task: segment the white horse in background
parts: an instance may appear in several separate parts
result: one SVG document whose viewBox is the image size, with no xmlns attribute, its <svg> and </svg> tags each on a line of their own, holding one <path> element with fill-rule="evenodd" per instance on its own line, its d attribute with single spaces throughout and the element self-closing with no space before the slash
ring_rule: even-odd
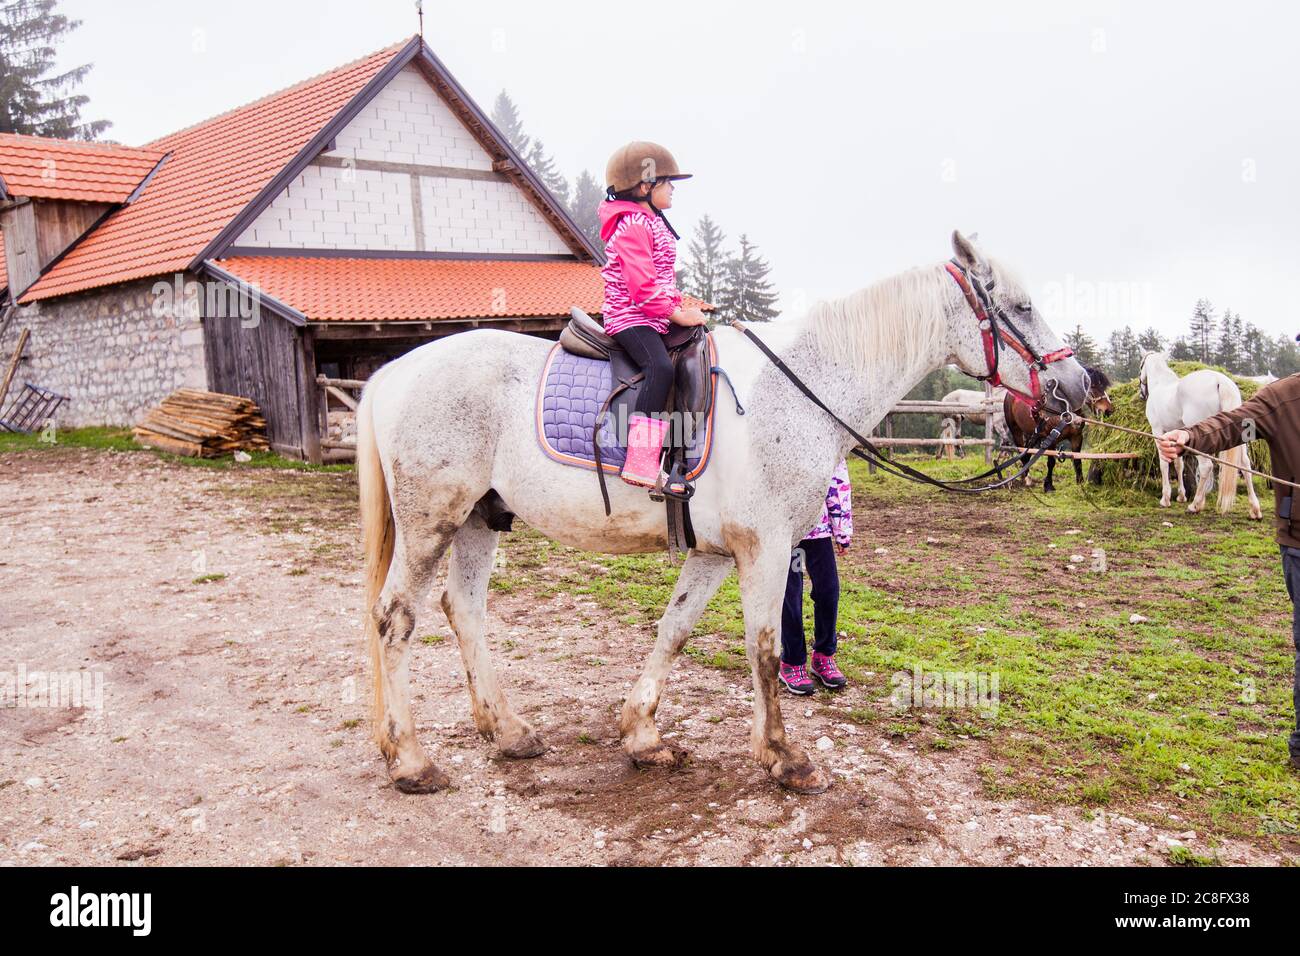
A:
<svg viewBox="0 0 1300 956">
<path fill-rule="evenodd" d="M 1242 404 L 1240 389 L 1228 376 L 1211 369 L 1196 370 L 1181 378 L 1171 369 L 1162 353 L 1152 352 L 1144 355 L 1139 379 L 1141 396 L 1145 399 L 1146 416 L 1154 434 L 1161 435 L 1171 430 L 1189 428 L 1220 412 L 1236 409 Z M 1236 499 L 1238 468 L 1250 468 L 1248 445 L 1242 444 L 1219 455 L 1236 466 L 1220 465 L 1218 509 L 1222 514 L 1230 511 Z M 1206 457 L 1197 455 L 1197 490 L 1188 510 L 1195 513 L 1202 510 L 1213 474 L 1213 463 Z M 1159 457 L 1162 477 L 1161 507 L 1170 507 L 1170 463 Z M 1261 518 L 1260 503 L 1250 475 L 1245 475 L 1251 519 Z M 1183 480 L 1183 456 L 1175 459 L 1178 484 L 1177 501 L 1186 502 Z"/>
<path fill-rule="evenodd" d="M 1006 388 L 996 387 L 992 389 L 991 398 L 996 404 L 992 412 L 992 427 L 999 446 L 1008 444 L 1011 439 L 1003 408 Z M 985 425 L 986 412 L 948 416 L 941 420 L 940 438 L 960 438 L 962 421 L 969 421 L 977 425 Z M 984 406 L 985 394 L 983 390 L 965 389 L 956 389 L 943 396 L 942 402 L 975 406 Z M 960 456 L 964 454 L 963 446 L 957 445 L 955 453 Z M 945 448 L 941 445 L 936 457 L 940 457 Z"/>
<path fill-rule="evenodd" d="M 536 531 L 570 547 L 610 554 L 651 553 L 667 547 L 665 508 L 642 489 L 617 480 L 608 484 L 613 513 L 606 516 L 594 473 L 555 462 L 538 450 L 535 419 L 538 382 L 553 342 L 522 334 L 486 329 L 452 335 L 419 347 L 374 373 L 365 388 L 358 412 L 358 474 L 366 567 L 365 627 L 371 655 L 375 738 L 395 786 L 404 793 L 430 793 L 450 783 L 419 742 L 410 703 L 408 664 L 413 629 L 445 555 L 451 550 L 442 607 L 459 643 L 475 725 L 507 757 L 526 759 L 546 750 L 534 728 L 510 706 L 488 653 L 486 599 L 498 538 L 484 512 L 499 503 Z M 730 569 L 738 569 L 747 653 L 754 683 L 752 754 L 776 782 L 798 792 L 821 792 L 831 780 L 786 733 L 779 706 L 777 639 L 792 548 L 817 519 L 831 474 L 856 440 L 809 400 L 738 329 L 721 327 L 714 332 L 719 364 L 727 370 L 746 411 L 742 418 L 725 390 L 717 401 L 712 461 L 697 481 L 691 508 L 696 543 L 681 569 L 645 669 L 628 694 L 618 722 L 623 748 L 637 767 L 672 767 L 682 756 L 661 739 L 654 717 L 673 662 Z M 838 300 L 820 303 L 798 320 L 762 328 L 762 340 L 858 433 L 865 434 L 930 371 L 950 362 L 975 375 L 988 374 L 979 324 L 958 283 L 941 263 L 887 278 Z M 1062 347 L 1017 278 L 954 232 L 954 261 L 1018 327 L 1039 356 Z M 1056 411 L 1082 406 L 1089 382 L 1082 366 L 1067 357 L 1039 372 L 1044 398 Z M 1004 341 L 998 370 L 1011 388 L 1032 390 L 1028 364 Z"/>
</svg>

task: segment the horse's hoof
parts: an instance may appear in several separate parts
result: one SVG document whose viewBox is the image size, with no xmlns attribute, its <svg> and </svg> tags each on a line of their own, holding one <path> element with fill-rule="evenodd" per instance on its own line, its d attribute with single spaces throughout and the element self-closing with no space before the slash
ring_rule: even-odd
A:
<svg viewBox="0 0 1300 956">
<path fill-rule="evenodd" d="M 1164 508 L 1169 508 L 1171 503 L 1167 500 L 1161 500 L 1159 503 L 1159 507 Z"/>
<path fill-rule="evenodd" d="M 829 776 L 819 768 L 807 761 L 787 767 L 773 768 L 772 777 L 784 788 L 800 794 L 819 794 L 829 789 L 831 782 Z"/>
<path fill-rule="evenodd" d="M 431 762 L 417 773 L 410 775 L 399 775 L 392 778 L 393 785 L 401 792 L 408 794 L 425 794 L 448 788 L 451 779 Z"/>
<path fill-rule="evenodd" d="M 1256 508 L 1251 508 L 1250 513 L 1250 518 L 1253 520 L 1260 520 L 1262 517 L 1260 509 Z"/>
<path fill-rule="evenodd" d="M 685 751 L 674 749 L 665 744 L 661 744 L 655 747 L 629 753 L 628 755 L 633 764 L 639 769 L 670 768 L 675 767 L 684 762 L 687 756 Z"/>
<path fill-rule="evenodd" d="M 543 741 L 536 732 L 531 730 L 511 743 L 504 743 L 499 746 L 499 751 L 502 756 L 512 759 L 525 759 L 532 758 L 542 755 L 547 749 Z"/>
</svg>

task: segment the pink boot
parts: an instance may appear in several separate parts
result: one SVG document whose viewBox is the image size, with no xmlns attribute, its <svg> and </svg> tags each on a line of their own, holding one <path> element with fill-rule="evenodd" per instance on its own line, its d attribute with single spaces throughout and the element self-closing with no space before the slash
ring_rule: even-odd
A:
<svg viewBox="0 0 1300 956">
<path fill-rule="evenodd" d="M 623 480 L 636 486 L 653 487 L 661 475 L 660 462 L 663 444 L 669 425 L 669 421 L 633 414 L 629 419 L 626 461 L 620 474 Z"/>
</svg>

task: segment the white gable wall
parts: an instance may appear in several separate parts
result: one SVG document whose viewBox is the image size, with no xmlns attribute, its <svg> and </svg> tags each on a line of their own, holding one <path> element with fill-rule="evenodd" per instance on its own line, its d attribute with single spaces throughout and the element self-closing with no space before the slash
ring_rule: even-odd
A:
<svg viewBox="0 0 1300 956">
<path fill-rule="evenodd" d="M 408 65 L 336 136 L 335 147 L 305 169 L 235 242 L 235 246 L 335 250 L 569 254 L 570 248 L 516 185 L 492 171 L 492 160 L 414 65 Z M 449 169 L 472 171 L 461 175 L 449 174 Z"/>
</svg>

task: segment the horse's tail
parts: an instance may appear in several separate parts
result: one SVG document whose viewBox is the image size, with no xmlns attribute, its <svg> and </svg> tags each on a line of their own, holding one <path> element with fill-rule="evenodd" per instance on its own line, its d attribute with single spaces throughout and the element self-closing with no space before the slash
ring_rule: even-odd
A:
<svg viewBox="0 0 1300 956">
<path fill-rule="evenodd" d="M 1237 493 L 1238 468 L 1233 466 L 1245 466 L 1247 458 L 1243 453 L 1245 446 L 1238 446 L 1227 450 L 1221 457 L 1234 465 L 1220 465 L 1218 499 L 1218 509 L 1221 514 L 1227 514 L 1232 510 Z M 1218 383 L 1221 411 L 1230 411 L 1242 405 L 1241 393 L 1229 379 L 1230 388 L 1224 388 L 1223 382 Z"/>
<path fill-rule="evenodd" d="M 357 448 L 356 459 L 364 557 L 365 602 L 364 607 L 364 626 L 369 652 L 372 689 L 372 733 L 382 748 L 386 739 L 383 733 L 383 717 L 386 711 L 382 655 L 376 613 L 376 605 L 387 577 L 393 555 L 395 527 L 386 482 L 374 432 L 373 415 L 373 387 L 366 387 L 356 415 Z"/>
<path fill-rule="evenodd" d="M 1221 464 L 1219 476 L 1218 510 L 1222 514 L 1228 514 L 1232 509 L 1237 493 L 1238 467 Z M 1237 446 L 1226 451 L 1221 457 L 1237 466 L 1245 466 L 1244 446 Z"/>
</svg>

